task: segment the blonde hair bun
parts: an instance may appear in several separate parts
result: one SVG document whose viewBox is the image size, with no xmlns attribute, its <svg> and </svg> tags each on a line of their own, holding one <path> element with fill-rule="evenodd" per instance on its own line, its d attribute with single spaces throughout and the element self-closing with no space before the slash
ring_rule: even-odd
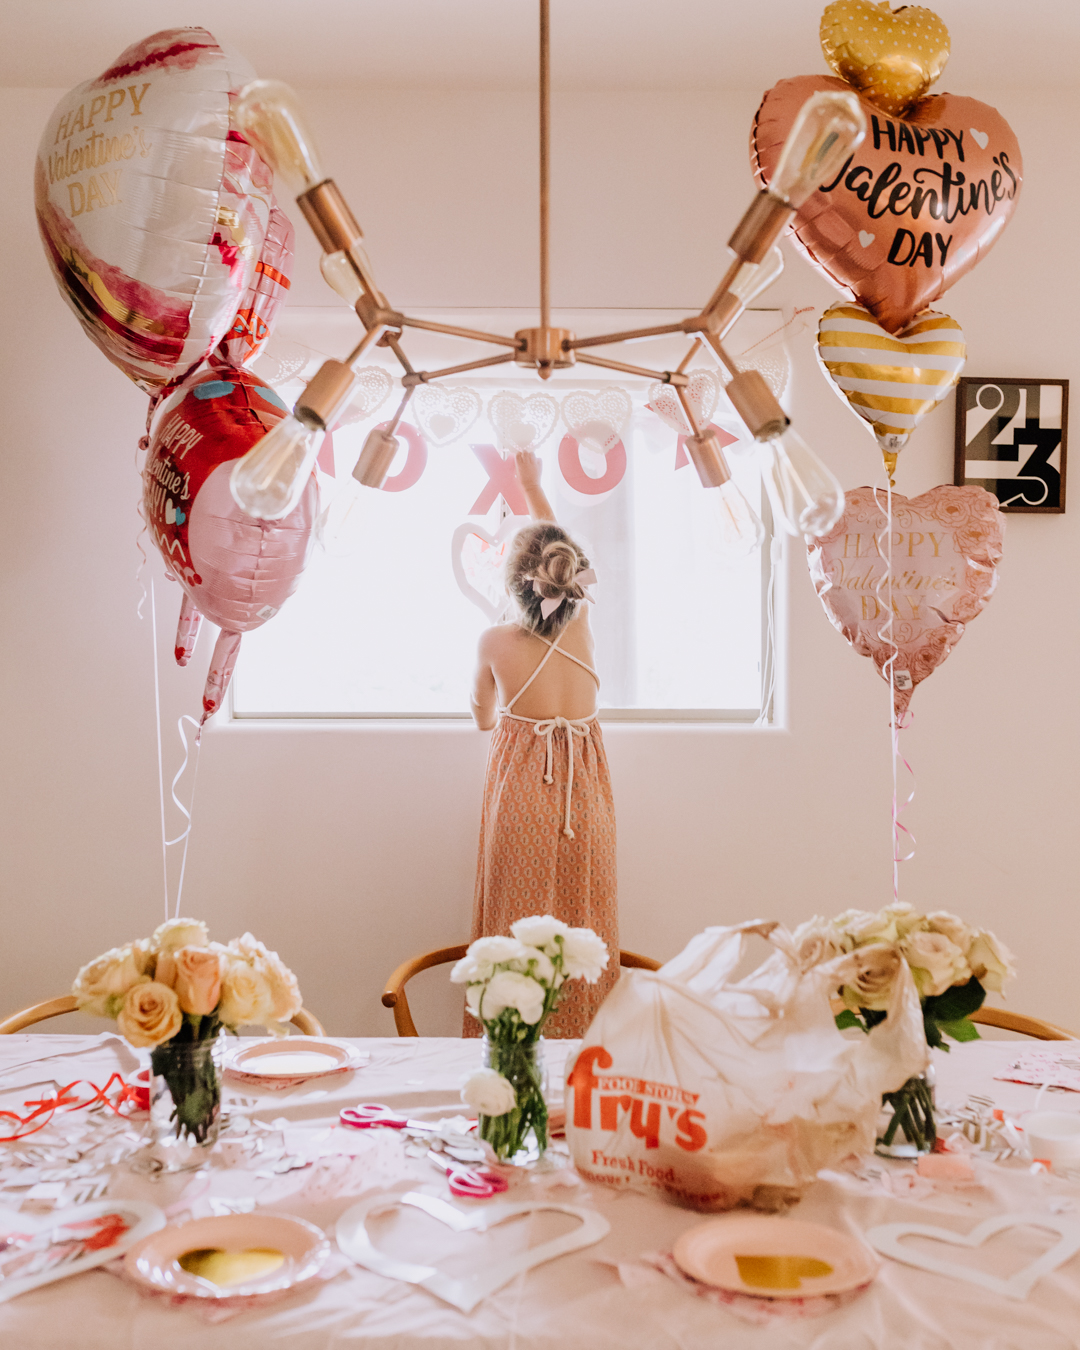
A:
<svg viewBox="0 0 1080 1350">
<path fill-rule="evenodd" d="M 521 626 L 544 637 L 552 637 L 561 631 L 577 612 L 577 605 L 585 596 L 584 587 L 574 578 L 590 566 L 589 560 L 577 544 L 556 523 L 540 522 L 522 528 L 514 538 L 507 560 L 505 573 L 507 590 L 519 607 Z M 541 610 L 542 601 L 563 598 L 567 600 L 545 618 Z"/>
</svg>

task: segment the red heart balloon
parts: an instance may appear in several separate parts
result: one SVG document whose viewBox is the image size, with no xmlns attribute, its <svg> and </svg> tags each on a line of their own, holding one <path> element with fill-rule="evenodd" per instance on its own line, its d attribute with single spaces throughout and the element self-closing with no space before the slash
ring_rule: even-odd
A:
<svg viewBox="0 0 1080 1350">
<path fill-rule="evenodd" d="M 970 98 L 941 93 L 920 99 L 903 119 L 890 117 L 865 100 L 861 100 L 868 127 L 866 138 L 833 179 L 813 194 L 798 212 L 793 229 L 795 241 L 846 297 L 859 301 L 889 332 L 896 332 L 937 299 L 987 253 L 1012 215 L 1022 182 L 1022 161 L 1015 135 L 995 108 Z M 851 92 L 849 85 L 836 78 L 807 76 L 782 81 L 766 94 L 756 115 L 751 137 L 751 160 L 758 182 L 767 187 L 793 122 L 806 99 L 819 90 Z"/>
<path fill-rule="evenodd" d="M 894 654 L 894 706 L 898 717 L 906 711 L 914 688 L 944 661 L 965 631 L 965 625 L 981 612 L 996 586 L 996 563 L 1001 559 L 1004 518 L 993 495 L 980 488 L 941 485 L 914 499 L 892 494 L 892 633 L 888 633 L 889 593 L 884 581 L 888 548 L 887 493 L 866 486 L 846 492 L 845 513 L 830 535 L 810 541 L 808 548 L 811 577 L 828 617 L 859 654 L 869 656 L 887 681 L 886 664 Z"/>
</svg>

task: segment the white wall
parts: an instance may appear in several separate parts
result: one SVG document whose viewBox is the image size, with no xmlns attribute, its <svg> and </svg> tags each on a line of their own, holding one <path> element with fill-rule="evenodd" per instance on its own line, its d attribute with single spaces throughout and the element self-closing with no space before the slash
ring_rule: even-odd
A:
<svg viewBox="0 0 1080 1350">
<path fill-rule="evenodd" d="M 34 229 L 31 186 L 33 148 L 58 91 L 5 91 L 3 173 L 5 439 L 0 516 L 3 604 L 0 1006 L 4 1010 L 64 990 L 78 965 L 105 947 L 150 930 L 163 911 L 149 620 L 137 620 L 135 451 L 146 401 L 85 339 L 53 287 Z M 379 983 L 402 957 L 467 934 L 486 737 L 461 726 L 213 726 L 206 731 L 183 910 L 205 916 L 221 939 L 249 927 L 284 954 L 328 1029 L 345 1034 L 390 1031 Z M 800 547 L 788 547 L 784 729 L 610 727 L 605 733 L 616 782 L 623 945 L 667 957 L 701 926 L 761 915 L 792 920 L 891 898 L 887 688 L 828 624 L 808 581 Z M 1022 972 L 1012 1004 L 1080 1028 L 1073 968 L 1080 932 L 1075 882 L 1078 621 L 1072 580 L 1080 566 L 1080 507 L 1061 517 L 1011 519 L 998 593 L 948 662 L 914 696 L 915 726 L 903 736 L 919 791 L 905 818 L 918 838 L 917 858 L 902 869 L 901 897 L 991 926 L 1016 949 Z M 326 157 L 365 227 L 381 282 L 396 304 L 417 307 L 529 305 L 535 293 L 534 99 L 515 93 L 340 93 L 322 90 L 306 99 Z M 753 191 L 744 151 L 757 94 L 559 94 L 554 137 L 554 303 L 570 307 L 696 306 L 716 284 L 726 238 Z M 1061 93 L 987 92 L 1015 127 L 1028 175 L 1017 217 L 989 258 L 944 301 L 968 333 L 971 375 L 1077 377 L 1075 322 L 1080 293 L 1071 246 L 1080 190 L 1069 173 L 1080 102 Z M 875 443 L 823 383 L 807 332 L 794 343 L 794 417 L 851 487 L 877 473 Z M 170 660 L 178 597 L 155 564 L 167 765 L 179 765 L 174 718 L 197 709 L 209 646 L 181 673 Z M 911 496 L 951 477 L 952 403 L 927 421 L 902 456 L 897 488 Z M 824 307 L 833 293 L 794 257 L 770 299 Z M 295 304 L 327 303 L 303 221 Z M 457 1024 L 439 975 L 421 1001 L 429 1031 Z"/>
</svg>

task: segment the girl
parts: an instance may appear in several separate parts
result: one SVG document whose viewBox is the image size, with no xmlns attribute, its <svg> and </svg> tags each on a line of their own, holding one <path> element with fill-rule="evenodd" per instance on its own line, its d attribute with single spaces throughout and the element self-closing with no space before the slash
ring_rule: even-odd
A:
<svg viewBox="0 0 1080 1350">
<path fill-rule="evenodd" d="M 551 914 L 570 925 L 592 928 L 607 943 L 609 968 L 597 985 L 569 981 L 557 1010 L 545 1026 L 548 1036 L 581 1037 L 618 975 L 619 958 L 614 810 L 608 766 L 596 713 L 599 678 L 593 667 L 594 646 L 589 624 L 586 586 L 596 580 L 586 556 L 558 525 L 540 484 L 540 463 L 532 452 L 517 452 L 516 469 L 533 522 L 515 535 L 506 564 L 506 587 L 518 608 L 517 621 L 488 629 L 481 637 L 471 707 L 478 728 L 495 731 L 490 744 L 479 846 L 472 937 L 507 934 L 513 921 L 531 914 Z M 480 1023 L 466 1012 L 466 1035 L 480 1035 Z"/>
</svg>

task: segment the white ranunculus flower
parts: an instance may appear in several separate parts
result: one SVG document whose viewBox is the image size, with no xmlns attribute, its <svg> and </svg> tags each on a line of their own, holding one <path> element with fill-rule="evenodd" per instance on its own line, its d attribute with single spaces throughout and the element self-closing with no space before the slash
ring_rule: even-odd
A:
<svg viewBox="0 0 1080 1350">
<path fill-rule="evenodd" d="M 897 942 L 922 920 L 907 903 L 897 903 L 876 913 L 854 910 L 849 910 L 832 921 L 849 939 L 854 947 L 882 943 L 889 944 Z"/>
<path fill-rule="evenodd" d="M 522 959 L 526 949 L 523 943 L 512 937 L 492 936 L 478 939 L 471 944 L 464 958 L 455 965 L 450 977 L 452 982 L 463 983 L 490 979 L 496 966 Z"/>
<path fill-rule="evenodd" d="M 525 947 L 523 955 L 512 962 L 512 969 L 528 975 L 550 987 L 557 987 L 561 980 L 557 982 L 554 964 L 545 952 L 535 947 Z"/>
<path fill-rule="evenodd" d="M 473 1072 L 461 1090 L 461 1098 L 468 1107 L 481 1115 L 492 1117 L 505 1115 L 516 1106 L 516 1093 L 510 1082 L 495 1070 L 488 1068 L 483 1068 Z"/>
<path fill-rule="evenodd" d="M 204 922 L 186 918 L 175 918 L 167 921 L 158 926 L 151 937 L 151 947 L 158 952 L 170 951 L 184 946 L 207 947 L 209 943 L 208 930 Z"/>
<path fill-rule="evenodd" d="M 563 940 L 564 967 L 568 978 L 580 977 L 590 984 L 597 982 L 609 962 L 609 954 L 605 945 L 596 933 L 587 928 L 570 928 Z"/>
<path fill-rule="evenodd" d="M 543 1014 L 546 991 L 543 986 L 529 976 L 513 971 L 500 971 L 494 975 L 483 989 L 479 1007 L 483 1021 L 490 1021 L 496 1018 L 507 1008 L 516 1009 L 526 1024 L 535 1025 Z"/>
<path fill-rule="evenodd" d="M 468 986 L 466 990 L 466 1006 L 469 1012 L 480 1021 L 480 1013 L 479 1008 L 481 999 L 486 986 L 482 983 L 473 983 Z"/>
<path fill-rule="evenodd" d="M 533 915 L 517 921 L 511 927 L 511 932 L 516 939 L 528 946 L 543 949 L 550 957 L 557 954 L 556 936 L 565 936 L 570 930 L 568 925 L 550 915 Z"/>
<path fill-rule="evenodd" d="M 967 961 L 973 974 L 987 991 L 1001 992 L 1005 982 L 1015 976 L 1014 957 L 1007 947 L 991 932 L 984 930 L 977 932 L 967 952 Z"/>
<path fill-rule="evenodd" d="M 928 997 L 940 995 L 953 985 L 965 983 L 971 976 L 971 970 L 963 951 L 941 932 L 916 931 L 911 933 L 900 943 L 900 948 L 911 969 L 920 997 Z"/>
<path fill-rule="evenodd" d="M 925 916 L 929 931 L 942 934 L 957 946 L 962 952 L 966 952 L 972 941 L 974 935 L 971 929 L 955 915 L 944 911 L 937 911 Z"/>
</svg>

